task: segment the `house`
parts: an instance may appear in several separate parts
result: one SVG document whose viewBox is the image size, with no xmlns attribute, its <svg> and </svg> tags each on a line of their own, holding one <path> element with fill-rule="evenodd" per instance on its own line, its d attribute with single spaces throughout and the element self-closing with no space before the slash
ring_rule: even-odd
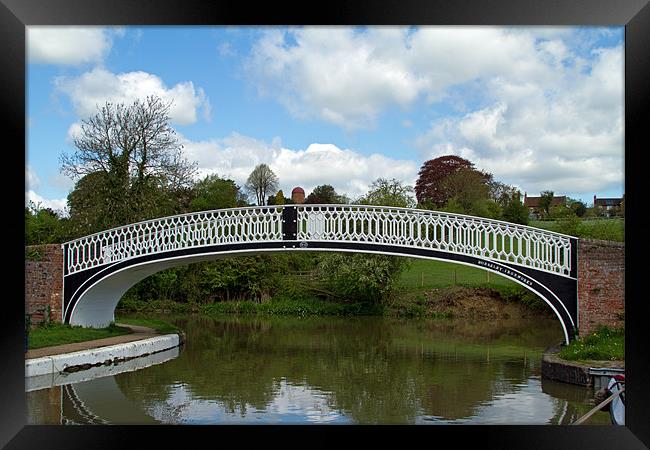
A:
<svg viewBox="0 0 650 450">
<path fill-rule="evenodd" d="M 594 207 L 604 213 L 608 217 L 619 214 L 621 210 L 622 202 L 623 198 L 598 198 L 594 194 Z"/>
<path fill-rule="evenodd" d="M 524 195 L 524 206 L 528 208 L 529 214 L 530 219 L 538 219 L 543 214 L 543 209 L 540 205 L 540 201 L 542 197 L 529 197 L 526 192 Z M 554 196 L 551 201 L 550 208 L 560 205 L 566 205 L 567 200 L 566 196 Z"/>
</svg>

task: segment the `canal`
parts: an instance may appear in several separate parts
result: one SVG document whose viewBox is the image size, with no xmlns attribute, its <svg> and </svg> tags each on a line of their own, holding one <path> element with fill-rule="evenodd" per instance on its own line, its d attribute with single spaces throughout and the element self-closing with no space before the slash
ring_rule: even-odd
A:
<svg viewBox="0 0 650 450">
<path fill-rule="evenodd" d="M 452 320 L 422 320 L 369 317 L 339 318 L 255 317 L 233 316 L 214 318 L 202 316 L 165 317 L 186 331 L 186 342 L 171 359 L 152 358 L 151 366 L 78 382 L 34 389 L 26 393 L 29 424 L 456 424 L 570 424 L 594 406 L 592 389 L 540 379 L 541 354 L 549 346 L 562 342 L 563 336 L 559 322 L 552 319 L 484 321 Z M 609 414 L 598 411 L 587 424 L 609 424 Z M 137 367 L 147 366 L 142 360 Z"/>
</svg>

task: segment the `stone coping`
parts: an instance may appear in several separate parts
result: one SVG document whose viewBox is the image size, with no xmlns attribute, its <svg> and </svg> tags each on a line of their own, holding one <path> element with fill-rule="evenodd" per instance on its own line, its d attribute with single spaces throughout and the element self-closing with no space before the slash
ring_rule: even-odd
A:
<svg viewBox="0 0 650 450">
<path fill-rule="evenodd" d="M 589 368 L 610 368 L 625 369 L 625 361 L 592 360 L 586 361 L 570 361 L 562 359 L 557 355 L 561 347 L 551 347 L 545 351 L 542 358 L 541 373 L 542 377 L 558 381 L 590 387 L 594 387 L 594 376 L 589 374 Z"/>
<path fill-rule="evenodd" d="M 173 334 L 161 335 L 151 328 L 130 325 L 118 324 L 132 329 L 134 333 L 95 340 L 31 350 L 26 354 L 25 369 L 26 377 L 40 376 L 46 374 L 54 373 L 73 372 L 103 365 L 108 365 L 159 352 L 179 346 L 183 341 L 183 334 Z"/>
</svg>

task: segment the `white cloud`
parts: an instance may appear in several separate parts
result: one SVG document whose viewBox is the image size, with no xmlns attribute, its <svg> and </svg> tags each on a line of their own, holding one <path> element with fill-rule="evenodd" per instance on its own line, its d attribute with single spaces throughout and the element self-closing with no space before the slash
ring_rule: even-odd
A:
<svg viewBox="0 0 650 450">
<path fill-rule="evenodd" d="M 414 100 L 426 82 L 410 71 L 407 65 L 401 59 L 378 53 L 381 48 L 368 35 L 356 33 L 349 28 L 335 27 L 317 27 L 287 31 L 270 31 L 254 47 L 250 58 L 245 65 L 248 75 L 261 94 L 275 97 L 297 117 L 317 117 L 346 128 L 369 126 L 383 109 L 392 104 L 406 106 Z M 386 42 L 400 38 L 400 34 L 389 28 L 386 33 L 381 31 L 373 32 Z M 289 37 L 295 39 L 297 45 L 289 46 L 284 40 Z"/>
<path fill-rule="evenodd" d="M 27 47 L 27 56 L 29 63 L 36 63 L 70 65 L 77 65 L 85 63 L 97 63 L 103 60 L 112 47 L 112 36 L 110 31 L 104 28 L 96 27 L 48 26 L 28 26 L 26 35 Z M 114 33 L 119 36 L 120 32 Z"/>
<path fill-rule="evenodd" d="M 360 31 L 345 27 L 308 27 L 269 32 L 257 41 L 245 66 L 248 78 L 260 94 L 274 98 L 298 118 L 315 118 L 349 129 L 373 126 L 382 112 L 396 106 L 407 109 L 421 99 L 431 102 L 443 102 L 455 111 L 456 117 L 447 115 L 414 139 L 424 160 L 447 153 L 454 153 L 467 158 L 502 181 L 517 185 L 531 192 L 547 189 L 591 196 L 594 192 L 623 189 L 623 46 L 594 49 L 594 42 L 612 30 L 559 27 L 428 27 L 409 28 L 402 27 L 370 27 Z"/>
<path fill-rule="evenodd" d="M 97 107 L 103 105 L 106 101 L 130 104 L 137 98 L 142 99 L 150 95 L 157 95 L 165 101 L 174 101 L 170 114 L 172 121 L 178 124 L 185 125 L 196 122 L 199 109 L 203 111 L 204 117 L 209 118 L 211 106 L 202 88 L 196 88 L 191 81 L 182 82 L 168 88 L 158 76 L 140 71 L 115 74 L 103 68 L 96 68 L 77 77 L 60 77 L 54 80 L 56 88 L 70 97 L 76 114 L 83 118 L 91 116 L 97 112 Z"/>
<path fill-rule="evenodd" d="M 589 198 L 595 193 L 613 190 L 622 190 L 624 177 L 623 104 L 623 72 L 622 47 L 596 51 L 588 71 L 582 74 L 570 66 L 556 72 L 561 78 L 551 91 L 536 83 L 502 78 L 494 79 L 486 84 L 486 96 L 492 104 L 457 118 L 449 118 L 432 123 L 430 130 L 420 136 L 417 141 L 425 159 L 451 153 L 457 154 L 470 160 L 478 167 L 494 174 L 496 179 L 515 185 L 533 195 L 548 189 L 560 194 L 580 195 Z"/>
<path fill-rule="evenodd" d="M 302 186 L 307 194 L 315 187 L 322 184 L 331 184 L 339 194 L 345 194 L 352 198 L 365 194 L 370 184 L 379 177 L 388 178 L 396 178 L 408 184 L 413 185 L 417 176 L 417 166 L 413 161 L 399 160 L 376 154 L 365 156 L 352 150 L 339 148 L 334 144 L 311 143 L 306 149 L 290 149 L 283 147 L 277 137 L 271 144 L 242 135 L 233 134 L 225 139 L 195 142 L 184 139 L 184 150 L 187 157 L 198 162 L 200 176 L 214 173 L 231 178 L 241 186 L 245 184 L 247 177 L 256 165 L 262 163 L 267 163 L 278 177 L 282 188 L 287 196 L 295 186 Z"/>
<path fill-rule="evenodd" d="M 373 27 L 360 31 L 345 27 L 309 27 L 284 31 L 272 30 L 255 43 L 245 67 L 249 80 L 257 87 L 259 94 L 274 97 L 297 117 L 315 117 L 348 129 L 372 126 L 378 115 L 387 108 L 396 105 L 407 107 L 422 95 L 429 101 L 438 101 L 447 97 L 449 88 L 473 81 L 502 77 L 512 81 L 533 83 L 547 86 L 559 80 L 556 71 L 568 55 L 567 47 L 559 37 L 566 35 L 556 30 L 548 35 L 553 39 L 538 42 L 544 30 L 535 31 L 492 27 L 441 27 L 411 29 L 404 27 Z"/>
</svg>

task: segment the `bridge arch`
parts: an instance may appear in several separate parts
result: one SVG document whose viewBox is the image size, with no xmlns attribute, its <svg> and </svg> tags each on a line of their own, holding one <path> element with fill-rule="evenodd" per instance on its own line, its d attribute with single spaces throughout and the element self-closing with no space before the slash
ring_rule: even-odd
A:
<svg viewBox="0 0 650 450">
<path fill-rule="evenodd" d="M 115 307 L 124 293 L 137 282 L 158 271 L 179 265 L 237 255 L 257 254 L 269 252 L 308 251 L 360 252 L 441 260 L 479 267 L 511 279 L 539 295 L 552 309 L 560 321 L 567 343 L 576 336 L 577 328 L 577 297 L 576 238 L 534 228 L 470 216 L 404 208 L 358 205 L 289 205 L 280 206 L 237 208 L 202 212 L 162 218 L 113 229 L 63 244 L 64 254 L 64 294 L 63 317 L 65 323 L 87 326 L 105 326 L 113 320 Z"/>
</svg>

